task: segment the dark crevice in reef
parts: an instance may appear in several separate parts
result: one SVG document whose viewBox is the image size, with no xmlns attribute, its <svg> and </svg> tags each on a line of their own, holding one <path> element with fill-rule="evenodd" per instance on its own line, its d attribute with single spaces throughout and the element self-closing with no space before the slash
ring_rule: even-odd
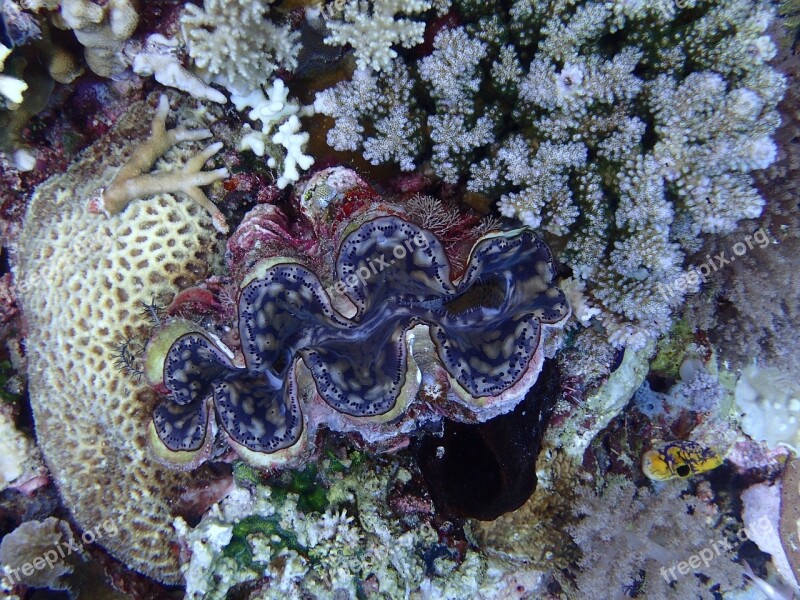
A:
<svg viewBox="0 0 800 600">
<path fill-rule="evenodd" d="M 535 467 L 545 428 L 561 391 L 559 371 L 555 361 L 547 360 L 535 384 L 520 404 L 511 412 L 480 424 L 467 424 L 445 420 L 442 436 L 427 435 L 419 441 L 416 448 L 416 457 L 437 510 L 449 517 L 476 518 L 482 520 L 492 520 L 523 505 L 534 492 L 537 482 Z"/>
</svg>

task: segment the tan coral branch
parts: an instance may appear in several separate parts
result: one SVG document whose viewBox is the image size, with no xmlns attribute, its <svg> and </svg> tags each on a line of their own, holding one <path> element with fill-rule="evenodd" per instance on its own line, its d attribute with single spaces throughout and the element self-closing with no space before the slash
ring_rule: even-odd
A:
<svg viewBox="0 0 800 600">
<path fill-rule="evenodd" d="M 99 190 L 98 194 L 89 202 L 89 211 L 109 216 L 120 213 L 132 200 L 149 197 L 157 194 L 182 192 L 206 210 L 211 215 L 215 229 L 223 233 L 228 233 L 228 227 L 224 216 L 200 188 L 230 175 L 225 167 L 208 171 L 201 171 L 206 162 L 224 146 L 220 141 L 210 145 L 187 161 L 183 167 L 174 171 L 151 174 L 146 173 L 169 148 L 180 142 L 201 140 L 212 136 L 208 129 L 189 130 L 182 128 L 166 130 L 166 120 L 169 110 L 169 103 L 166 96 L 162 95 L 151 126 L 151 136 L 139 146 L 130 159 L 120 170 L 108 186 Z"/>
</svg>

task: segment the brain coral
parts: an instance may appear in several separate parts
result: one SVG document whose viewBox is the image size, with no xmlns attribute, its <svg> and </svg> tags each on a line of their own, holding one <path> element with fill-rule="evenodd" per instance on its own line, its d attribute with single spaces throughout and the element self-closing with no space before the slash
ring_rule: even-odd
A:
<svg viewBox="0 0 800 600">
<path fill-rule="evenodd" d="M 149 459 L 144 432 L 154 400 L 149 389 L 125 377 L 113 364 L 122 337 L 144 336 L 149 327 L 141 304 L 170 298 L 176 291 L 205 277 L 217 240 L 208 214 L 188 198 L 163 194 L 146 201 L 133 201 L 124 212 L 106 219 L 86 212 L 86 199 L 114 176 L 115 170 L 133 150 L 130 141 L 142 139 L 149 121 L 147 104 L 134 104 L 108 136 L 89 149 L 64 174 L 53 177 L 35 190 L 16 250 L 16 275 L 28 328 L 29 388 L 38 441 L 64 502 L 84 530 L 110 518 L 118 525 L 119 535 L 102 537 L 98 542 L 128 565 L 164 582 L 177 583 L 179 578 L 177 554 L 169 549 L 174 536 L 170 506 L 188 480 L 183 474 L 167 471 Z"/>
</svg>

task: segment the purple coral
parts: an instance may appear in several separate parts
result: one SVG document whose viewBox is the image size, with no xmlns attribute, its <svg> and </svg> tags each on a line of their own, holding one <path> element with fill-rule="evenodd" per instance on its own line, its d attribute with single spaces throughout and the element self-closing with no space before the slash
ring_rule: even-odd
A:
<svg viewBox="0 0 800 600">
<path fill-rule="evenodd" d="M 213 399 L 217 419 L 235 447 L 258 462 L 250 453 L 270 454 L 295 446 L 324 420 L 320 414 L 333 409 L 334 417 L 325 420 L 332 429 L 349 431 L 353 422 L 373 427 L 375 423 L 396 419 L 415 396 L 421 379 L 417 357 L 407 334 L 418 325 L 428 325 L 434 362 L 443 367 L 454 391 L 452 399 L 476 410 L 486 398 L 511 397 L 513 407 L 536 378 L 541 367 L 540 337 L 542 324 L 559 324 L 570 314 L 564 294 L 552 285 L 552 254 L 534 234 L 526 229 L 486 236 L 475 244 L 465 274 L 458 283 L 451 282 L 449 260 L 435 235 L 394 215 L 370 220 L 351 232 L 341 244 L 335 268 L 340 281 L 331 287 L 344 295 L 333 300 L 315 273 L 300 264 L 280 260 L 267 265 L 243 287 L 239 300 L 239 330 L 245 366 L 239 367 L 203 333 L 186 333 L 173 344 L 167 355 L 163 381 L 171 396 L 153 412 L 156 434 L 169 451 L 197 452 L 206 446 L 210 427 L 208 404 Z M 351 316 L 342 313 L 343 301 L 349 303 Z"/>
</svg>

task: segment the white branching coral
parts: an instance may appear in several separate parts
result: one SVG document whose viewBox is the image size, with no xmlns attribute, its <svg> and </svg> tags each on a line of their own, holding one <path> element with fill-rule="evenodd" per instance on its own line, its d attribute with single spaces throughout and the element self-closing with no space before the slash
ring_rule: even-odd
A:
<svg viewBox="0 0 800 600">
<path fill-rule="evenodd" d="M 297 65 L 297 56 L 300 49 L 299 32 L 292 31 L 288 25 L 279 25 L 268 18 L 272 0 L 239 0 L 231 2 L 220 0 L 205 0 L 203 9 L 188 2 L 181 17 L 181 28 L 189 53 L 201 77 L 207 82 L 220 84 L 233 93 L 246 94 L 266 83 L 278 68 L 293 70 Z"/>
<path fill-rule="evenodd" d="M 611 341 L 641 347 L 668 328 L 689 287 L 677 288 L 685 256 L 698 249 L 700 235 L 730 232 L 738 221 L 759 215 L 763 202 L 750 173 L 768 167 L 777 157 L 772 135 L 780 122 L 776 107 L 785 89 L 784 77 L 767 63 L 776 51 L 766 32 L 774 13 L 768 1 L 722 0 L 714 3 L 583 0 L 515 0 L 502 6 L 477 0 L 453 0 L 461 25 L 441 30 L 434 39 L 434 51 L 421 60 L 396 58 L 390 67 L 396 80 L 363 72 L 317 95 L 316 110 L 336 118 L 327 140 L 336 149 L 360 151 L 373 162 L 399 161 L 404 169 L 426 163 L 446 183 L 464 185 L 468 191 L 498 199 L 499 212 L 564 241 L 553 245 L 563 248 L 562 258 L 585 285 Z M 378 123 L 390 114 L 394 135 L 386 135 Z M 385 135 L 377 153 L 370 136 Z M 432 107 L 429 115 L 420 114 L 416 106 Z M 404 153 L 395 138 L 405 136 Z"/>
<path fill-rule="evenodd" d="M 22 94 L 28 87 L 27 83 L 20 79 L 7 75 L 0 74 L 0 95 L 6 99 L 5 105 L 9 108 L 13 108 L 22 103 L 23 98 Z M 11 50 L 0 43 L 0 72 L 2 71 L 5 61 L 11 52 Z"/>
<path fill-rule="evenodd" d="M 391 46 L 398 45 L 408 49 L 422 42 L 425 29 L 424 22 L 403 18 L 395 19 L 396 13 L 417 14 L 427 11 L 433 7 L 431 0 L 347 0 L 339 14 L 327 21 L 327 26 L 331 34 L 323 40 L 330 45 L 343 45 L 350 44 L 353 48 L 358 68 L 379 71 L 386 69 L 398 54 Z"/>
<path fill-rule="evenodd" d="M 268 89 L 266 95 L 261 89 L 257 89 L 246 95 L 232 95 L 232 100 L 239 111 L 250 109 L 247 116 L 253 121 L 261 121 L 261 130 L 255 130 L 249 125 L 245 125 L 245 134 L 238 145 L 241 150 L 250 150 L 260 157 L 268 155 L 267 166 L 282 171 L 275 183 L 282 189 L 300 179 L 300 170 L 308 170 L 314 162 L 312 157 L 303 153 L 310 134 L 299 131 L 301 127 L 299 117 L 313 115 L 313 107 L 300 105 L 297 101 L 289 99 L 289 91 L 282 80 L 276 79 Z"/>
<path fill-rule="evenodd" d="M 223 104 L 227 101 L 226 96 L 206 83 L 196 75 L 192 73 L 183 66 L 178 55 L 179 45 L 178 40 L 171 38 L 166 38 L 160 34 L 151 34 L 146 40 L 144 45 L 134 56 L 132 62 L 132 69 L 137 75 L 147 76 L 154 75 L 155 80 L 163 85 L 184 91 L 196 98 Z"/>
<path fill-rule="evenodd" d="M 318 112 L 336 118 L 335 126 L 328 131 L 327 138 L 328 144 L 337 150 L 357 150 L 363 143 L 365 159 L 376 165 L 382 162 L 396 161 L 402 170 L 409 171 L 415 169 L 415 160 L 422 149 L 422 114 L 417 110 L 412 94 L 412 83 L 409 70 L 401 61 L 395 61 L 391 68 L 379 74 L 374 74 L 364 69 L 356 70 L 351 81 L 339 83 L 336 87 L 318 93 L 313 108 Z M 364 129 L 360 122 L 365 119 L 374 121 L 374 133 L 364 140 Z"/>
</svg>

